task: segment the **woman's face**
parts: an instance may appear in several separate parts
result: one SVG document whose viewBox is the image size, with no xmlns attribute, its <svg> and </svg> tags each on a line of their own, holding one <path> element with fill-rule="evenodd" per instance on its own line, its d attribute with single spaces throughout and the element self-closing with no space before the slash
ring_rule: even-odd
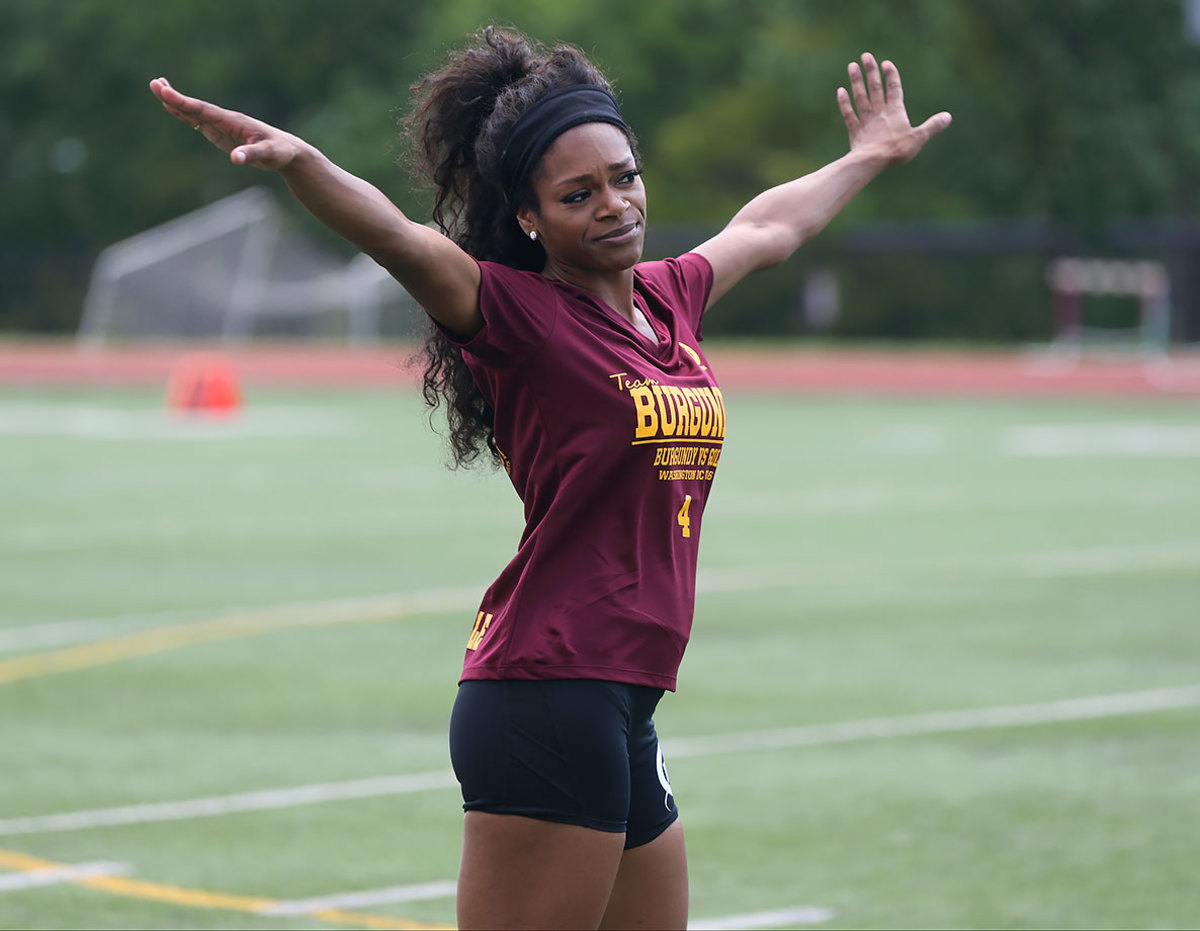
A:
<svg viewBox="0 0 1200 931">
<path fill-rule="evenodd" d="M 564 132 L 546 152 L 532 180 L 539 207 L 537 212 L 522 208 L 517 217 L 526 233 L 535 229 L 548 255 L 547 268 L 577 269 L 587 271 L 610 271 L 628 269 L 639 261 L 643 250 L 646 212 L 645 190 L 628 141 L 622 129 L 606 123 L 586 123 Z"/>
</svg>

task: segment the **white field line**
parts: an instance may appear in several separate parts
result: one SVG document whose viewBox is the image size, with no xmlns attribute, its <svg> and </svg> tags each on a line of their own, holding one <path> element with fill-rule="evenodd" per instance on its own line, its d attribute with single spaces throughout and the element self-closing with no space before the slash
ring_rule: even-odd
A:
<svg viewBox="0 0 1200 931">
<path fill-rule="evenodd" d="M 29 555 L 78 552 L 97 548 L 186 543 L 200 533 L 217 533 L 226 539 L 273 541 L 312 530 L 311 517 L 304 513 L 276 515 L 267 520 L 260 515 L 210 513 L 184 522 L 138 517 L 106 520 L 102 522 L 70 521 L 6 526 L 0 540 L 0 554 Z M 746 494 L 729 495 L 716 502 L 708 519 L 727 525 L 752 525 L 817 516 L 842 515 L 988 513 L 1004 504 L 971 501 L 961 489 L 943 488 L 900 491 L 893 488 L 827 489 L 784 498 Z M 320 525 L 325 538 L 392 539 L 451 537 L 462 532 L 454 520 L 469 514 L 471 527 L 480 532 L 520 530 L 519 514 L 504 501 L 482 503 L 469 503 L 460 512 L 438 511 L 444 525 L 429 527 L 434 511 L 407 507 L 392 521 L 371 520 L 379 515 L 346 511 Z M 1101 502 L 1088 493 L 1080 497 L 1062 496 L 1026 502 L 1023 510 L 1043 512 L 1103 506 L 1124 509 L 1173 509 L 1195 502 L 1194 488 L 1163 489 L 1131 486 L 1118 496 L 1109 496 Z"/>
<path fill-rule="evenodd" d="M 1014 426 L 1001 433 L 1000 447 L 1003 454 L 1013 457 L 1049 458 L 1106 456 L 1144 458 L 1175 458 L 1200 456 L 1200 426 L 1190 424 L 1116 423 L 1069 424 Z"/>
<path fill-rule="evenodd" d="M 1185 569 L 1200 568 L 1200 544 L 1163 544 L 1134 547 L 1101 547 L 1030 554 L 1021 558 L 1019 565 L 1022 574 L 1034 578 L 1055 578 Z"/>
<path fill-rule="evenodd" d="M 837 914 L 831 909 L 807 906 L 800 906 L 789 908 L 740 914 L 688 922 L 688 931 L 739 931 L 739 929 L 768 929 L 789 926 L 816 924 L 831 920 Z"/>
<path fill-rule="evenodd" d="M 722 593 L 764 588 L 794 588 L 812 585 L 862 584 L 864 579 L 880 579 L 890 567 L 908 580 L 921 571 L 956 575 L 960 579 L 965 572 L 992 577 L 1058 578 L 1200 568 L 1200 542 L 1072 549 L 984 559 L 885 564 L 857 562 L 716 567 L 699 571 L 697 593 Z M 472 611 L 488 585 L 482 582 L 474 586 L 250 607 L 236 606 L 202 612 L 194 609 L 146 614 L 59 621 L 27 626 L 0 627 L 0 653 L 94 641 L 156 627 L 155 622 L 178 623 L 200 618 L 229 616 L 282 619 L 281 627 L 343 623 L 372 619 L 389 610 L 428 613 Z"/>
<path fill-rule="evenodd" d="M 388 904 L 449 898 L 456 896 L 457 884 L 452 880 L 447 880 L 330 895 L 322 897 L 277 902 L 260 909 L 260 914 L 270 916 L 299 916 L 330 909 L 351 909 Z"/>
<path fill-rule="evenodd" d="M 157 626 L 174 624 L 196 619 L 211 613 L 193 609 L 180 610 L 49 622 L 22 626 L 0 627 L 0 653 L 68 645 L 122 635 Z M 247 610 L 246 608 L 220 609 L 222 614 Z"/>
<path fill-rule="evenodd" d="M 101 861 L 0 875 L 0 892 L 15 891 L 77 881 L 93 877 L 122 875 L 131 872 L 131 865 L 127 863 Z"/>
<path fill-rule="evenodd" d="M 68 638 L 75 635 L 74 643 L 102 641 L 112 635 L 121 636 L 138 632 L 170 631 L 172 626 L 155 626 L 155 619 L 184 626 L 212 623 L 235 627 L 244 626 L 248 631 L 334 625 L 429 613 L 473 612 L 487 587 L 487 582 L 477 585 L 301 602 L 281 603 L 256 607 L 235 607 L 201 612 L 196 610 L 54 622 L 26 627 L 0 628 L 0 652 L 12 652 L 44 645 L 44 641 L 58 639 L 59 645 L 71 642 Z"/>
<path fill-rule="evenodd" d="M 910 736 L 1049 724 L 1200 707 L 1200 685 L 1120 693 L 1024 705 L 998 706 L 858 720 L 664 741 L 664 754 L 669 760 L 755 751 L 787 749 Z"/>
<path fill-rule="evenodd" d="M 0 820 L 0 835 L 9 836 L 190 819 L 242 812 L 262 811 L 335 801 L 373 798 L 449 788 L 458 784 L 451 770 L 435 771 L 257 791 L 223 796 L 205 797 L 175 802 L 153 803 Z"/>
<path fill-rule="evenodd" d="M 453 898 L 457 892 L 457 884 L 453 879 L 418 884 L 404 885 L 303 899 L 277 902 L 258 910 L 261 915 L 273 917 L 287 917 L 308 915 L 331 909 L 352 909 L 390 904 Z M 689 931 L 734 931 L 738 929 L 766 929 L 787 926 L 815 924 L 831 920 L 836 915 L 832 909 L 808 906 L 797 906 L 787 908 L 717 917 L 689 922 Z"/>
<path fill-rule="evenodd" d="M 23 404 L 0 404 L 0 436 L 36 436 L 69 437 L 93 440 L 160 439 L 183 440 L 218 440 L 269 437 L 305 437 L 349 433 L 362 425 L 341 412 L 327 408 L 278 405 L 253 407 L 230 418 L 199 418 L 177 417 L 164 410 L 123 409 L 91 405 Z"/>
<path fill-rule="evenodd" d="M 1042 579 L 1200 568 L 1200 540 L 1173 543 L 1068 549 L 980 558 L 950 558 L 920 561 L 854 562 L 762 565 L 705 569 L 698 572 L 697 593 L 720 593 L 766 588 L 797 588 L 815 585 L 863 585 L 866 581 L 951 576 L 957 580 L 968 578 L 1021 578 Z"/>
<path fill-rule="evenodd" d="M 43 653 L 31 653 L 0 661 L 0 683 L 72 669 L 84 668 L 202 643 L 290 629 L 397 620 L 418 615 L 473 611 L 483 590 L 482 585 L 462 588 L 425 590 L 403 595 L 386 595 L 286 604 L 217 616 L 178 625 L 153 628 L 138 633 Z"/>
<path fill-rule="evenodd" d="M 241 541 L 261 540 L 271 541 L 313 531 L 311 515 L 301 512 L 267 518 L 243 513 L 219 517 L 213 513 L 184 522 L 143 518 L 117 520 L 8 527 L 0 541 L 0 553 L 26 555 L 83 551 L 97 548 L 152 544 L 163 545 L 191 541 L 199 532 L 214 533 Z M 519 513 L 503 504 L 440 510 L 436 516 L 449 525 L 432 527 L 426 520 L 434 515 L 431 510 L 404 509 L 394 521 L 378 521 L 366 527 L 364 521 L 378 516 L 377 512 L 367 515 L 346 511 L 319 526 L 324 539 L 399 539 L 440 537 L 461 538 L 462 530 L 456 520 L 469 520 L 473 531 L 520 530 Z"/>
<path fill-rule="evenodd" d="M 706 513 L 730 523 L 773 521 L 789 518 L 835 515 L 873 515 L 897 513 L 958 511 L 981 506 L 969 497 L 966 489 L 942 486 L 932 487 L 899 487 L 888 485 L 829 486 L 798 491 L 784 495 L 748 491 L 732 492 L 713 501 L 714 510 Z"/>
<path fill-rule="evenodd" d="M 1058 723 L 1200 707 L 1200 684 L 1022 705 L 997 706 L 867 719 L 664 741 L 664 756 L 676 759 L 756 751 L 777 750 L 920 735 Z M 317 784 L 179 801 L 0 819 L 0 836 L 24 835 L 195 818 L 282 808 L 335 801 L 390 796 L 451 788 L 457 784 L 451 770 Z"/>
</svg>

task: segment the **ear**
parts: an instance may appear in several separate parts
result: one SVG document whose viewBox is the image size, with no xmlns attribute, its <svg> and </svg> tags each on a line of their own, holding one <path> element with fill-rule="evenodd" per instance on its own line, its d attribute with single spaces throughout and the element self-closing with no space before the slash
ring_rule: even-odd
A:
<svg viewBox="0 0 1200 931">
<path fill-rule="evenodd" d="M 534 211 L 527 207 L 520 207 L 516 214 L 517 220 L 524 234 L 528 236 L 530 232 L 536 228 L 536 215 Z"/>
</svg>

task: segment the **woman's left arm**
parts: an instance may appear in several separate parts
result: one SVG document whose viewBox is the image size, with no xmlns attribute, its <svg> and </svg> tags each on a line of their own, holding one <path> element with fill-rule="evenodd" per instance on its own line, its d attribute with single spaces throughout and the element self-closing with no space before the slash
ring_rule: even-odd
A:
<svg viewBox="0 0 1200 931">
<path fill-rule="evenodd" d="M 849 134 L 850 153 L 814 172 L 761 193 L 742 208 L 719 234 L 692 250 L 704 256 L 713 267 L 714 279 L 708 307 L 750 273 L 783 263 L 804 243 L 821 231 L 865 185 L 889 166 L 912 160 L 928 140 L 950 126 L 950 114 L 942 111 L 913 128 L 905 110 L 900 76 L 894 64 L 885 60 L 880 67 L 869 53 L 863 55 L 861 68 L 856 61 L 848 66 L 850 90 L 838 87 L 837 100 Z"/>
</svg>

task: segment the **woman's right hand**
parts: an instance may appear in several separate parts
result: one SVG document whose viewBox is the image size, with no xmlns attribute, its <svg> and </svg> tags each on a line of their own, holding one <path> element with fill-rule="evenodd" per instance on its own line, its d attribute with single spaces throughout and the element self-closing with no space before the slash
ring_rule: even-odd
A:
<svg viewBox="0 0 1200 931">
<path fill-rule="evenodd" d="M 306 147 L 302 140 L 275 127 L 236 111 L 227 110 L 201 100 L 181 94 L 170 85 L 166 78 L 161 77 L 150 81 L 149 88 L 169 113 L 203 134 L 207 140 L 229 155 L 235 165 L 250 165 L 266 170 L 280 170 L 286 168 Z"/>
</svg>

